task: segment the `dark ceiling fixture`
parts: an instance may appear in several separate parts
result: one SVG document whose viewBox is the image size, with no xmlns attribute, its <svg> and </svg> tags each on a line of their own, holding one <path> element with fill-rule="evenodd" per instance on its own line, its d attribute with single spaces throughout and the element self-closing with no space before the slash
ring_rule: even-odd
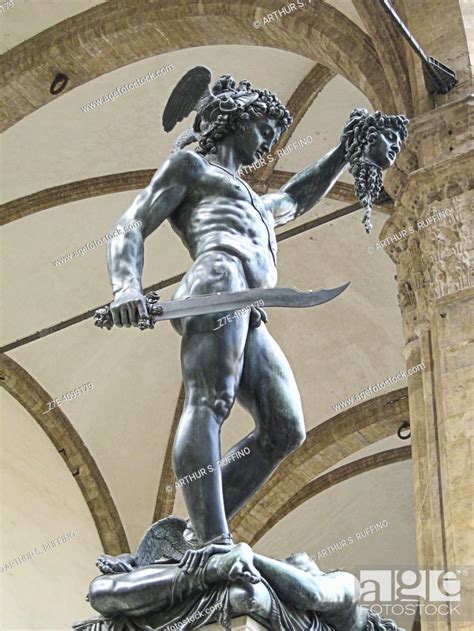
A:
<svg viewBox="0 0 474 631">
<path fill-rule="evenodd" d="M 380 0 L 384 9 L 387 13 L 397 28 L 399 28 L 410 46 L 421 60 L 425 83 L 426 88 L 429 94 L 447 94 L 458 82 L 456 74 L 453 70 L 436 59 L 426 54 L 410 32 L 388 0 Z"/>
<path fill-rule="evenodd" d="M 58 73 L 54 78 L 51 84 L 50 88 L 50 92 L 52 95 L 56 95 L 63 91 L 68 83 L 69 79 L 66 75 L 62 73 Z"/>
<path fill-rule="evenodd" d="M 411 436 L 410 425 L 409 421 L 404 421 L 400 427 L 399 428 L 397 432 L 398 437 L 402 440 L 408 440 Z"/>
</svg>

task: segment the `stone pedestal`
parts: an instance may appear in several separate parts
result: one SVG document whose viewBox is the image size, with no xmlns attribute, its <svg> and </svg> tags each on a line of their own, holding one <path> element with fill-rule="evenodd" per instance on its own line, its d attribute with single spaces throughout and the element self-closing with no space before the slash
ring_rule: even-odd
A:
<svg viewBox="0 0 474 631">
<path fill-rule="evenodd" d="M 237 618 L 232 621 L 232 631 L 265 631 L 265 628 L 260 624 L 251 618 L 247 616 L 242 616 Z M 217 624 L 207 625 L 208 626 L 203 627 L 203 630 L 208 631 L 222 631 L 223 627 Z"/>
</svg>

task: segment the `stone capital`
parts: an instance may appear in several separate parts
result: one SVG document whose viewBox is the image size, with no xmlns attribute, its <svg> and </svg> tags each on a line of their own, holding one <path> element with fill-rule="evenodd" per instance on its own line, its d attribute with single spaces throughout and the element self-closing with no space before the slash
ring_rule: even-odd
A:
<svg viewBox="0 0 474 631">
<path fill-rule="evenodd" d="M 407 143 L 400 155 L 395 166 L 391 168 L 384 179 L 384 187 L 394 200 L 406 208 L 414 209 L 418 213 L 428 204 L 436 200 L 448 199 L 474 187 L 474 95 L 468 95 L 419 115 L 410 121 Z"/>
</svg>

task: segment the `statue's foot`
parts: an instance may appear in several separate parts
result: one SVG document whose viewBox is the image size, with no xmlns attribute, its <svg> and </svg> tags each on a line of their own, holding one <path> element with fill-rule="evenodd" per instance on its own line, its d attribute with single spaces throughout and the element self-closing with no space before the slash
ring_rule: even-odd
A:
<svg viewBox="0 0 474 631">
<path fill-rule="evenodd" d="M 121 555 L 116 557 L 114 556 L 104 554 L 99 556 L 96 562 L 96 565 L 102 574 L 109 574 L 131 572 L 134 568 L 134 561 L 132 556 L 127 554 Z"/>
<path fill-rule="evenodd" d="M 232 581 L 241 581 L 254 584 L 260 582 L 261 578 L 260 574 L 253 564 L 253 551 L 246 543 L 239 543 L 232 547 L 230 551 L 224 554 L 219 555 L 218 559 L 219 565 L 218 571 L 223 578 Z"/>
</svg>

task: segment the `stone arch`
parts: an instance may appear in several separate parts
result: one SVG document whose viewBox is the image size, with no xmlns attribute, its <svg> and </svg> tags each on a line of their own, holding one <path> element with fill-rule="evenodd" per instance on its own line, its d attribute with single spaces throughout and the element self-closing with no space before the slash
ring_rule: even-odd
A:
<svg viewBox="0 0 474 631">
<path fill-rule="evenodd" d="M 108 194 L 140 189 L 146 187 L 154 173 L 156 169 L 144 169 L 135 171 L 110 174 L 76 181 L 42 190 L 10 201 L 0 205 L 0 226 L 47 209 L 72 202 Z M 295 174 L 287 171 L 273 171 L 265 182 L 256 173 L 248 178 L 248 182 L 260 193 L 264 184 L 271 188 L 279 188 Z M 341 182 L 337 182 L 327 196 L 332 199 L 349 203 L 355 203 L 352 185 Z"/>
<path fill-rule="evenodd" d="M 129 546 L 123 525 L 112 497 L 105 481 L 95 461 L 79 435 L 63 411 L 58 408 L 52 409 L 47 415 L 43 414 L 52 398 L 30 374 L 16 362 L 5 354 L 0 354 L 1 383 L 5 390 L 18 401 L 40 426 L 56 448 L 74 477 L 88 506 L 97 529 L 105 553 L 115 555 L 129 551 Z"/>
<path fill-rule="evenodd" d="M 132 6 L 127 0 L 111 0 L 63 21 L 3 54 L 0 70 L 4 82 L 5 104 L 0 114 L 0 129 L 6 129 L 27 115 L 73 88 L 115 69 L 146 58 L 183 48 L 217 44 L 239 44 L 272 47 L 299 54 L 324 65 L 345 77 L 364 93 L 374 106 L 392 112 L 396 110 L 392 89 L 370 38 L 346 16 L 322 0 L 314 0 L 311 6 L 285 16 L 262 28 L 254 28 L 255 23 L 274 11 L 272 0 L 232 0 L 226 3 L 217 3 L 212 0 L 194 0 L 184 3 L 177 0 L 135 0 Z M 57 72 L 64 72 L 69 78 L 69 88 L 57 96 L 50 95 L 49 87 Z"/>
<path fill-rule="evenodd" d="M 321 473 L 350 455 L 395 433 L 403 421 L 409 417 L 407 388 L 402 388 L 369 400 L 340 413 L 309 431 L 304 444 L 286 460 L 273 474 L 269 480 L 231 520 L 231 529 L 241 541 L 250 541 L 255 533 L 299 491 Z"/>
<path fill-rule="evenodd" d="M 290 498 L 291 499 L 273 513 L 270 517 L 255 533 L 252 540 L 248 542 L 251 546 L 255 545 L 269 530 L 286 516 L 310 499 L 322 492 L 336 485 L 353 477 L 380 467 L 410 459 L 411 455 L 411 447 L 407 446 L 377 453 L 351 462 L 320 476 L 308 483 Z"/>
<path fill-rule="evenodd" d="M 378 54 L 388 80 L 394 86 L 393 93 L 394 99 L 399 112 L 409 117 L 413 116 L 413 107 L 407 60 L 403 37 L 392 22 L 380 3 L 369 0 L 353 0 L 353 3 L 363 22 Z"/>
</svg>

